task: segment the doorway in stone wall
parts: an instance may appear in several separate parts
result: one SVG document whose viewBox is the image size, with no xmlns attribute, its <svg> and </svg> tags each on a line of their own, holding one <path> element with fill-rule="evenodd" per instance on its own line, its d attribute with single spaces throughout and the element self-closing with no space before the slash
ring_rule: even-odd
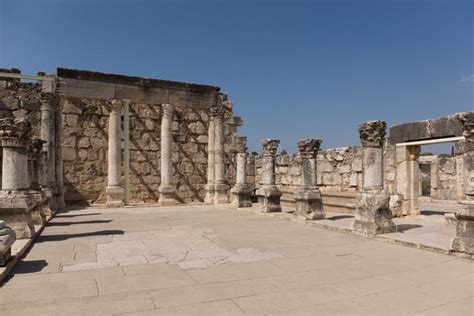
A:
<svg viewBox="0 0 474 316">
<path fill-rule="evenodd" d="M 397 156 L 397 191 L 403 196 L 402 201 L 402 215 L 443 215 L 446 213 L 454 212 L 456 205 L 458 199 L 462 197 L 462 155 L 456 155 L 456 142 L 458 138 L 449 137 L 439 139 L 418 141 L 396 144 Z"/>
</svg>

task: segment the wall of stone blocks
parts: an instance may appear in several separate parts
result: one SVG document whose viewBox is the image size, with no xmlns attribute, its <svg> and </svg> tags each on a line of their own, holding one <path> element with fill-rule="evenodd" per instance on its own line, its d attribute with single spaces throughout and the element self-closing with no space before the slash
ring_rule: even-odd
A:
<svg viewBox="0 0 474 316">
<path fill-rule="evenodd" d="M 107 133 L 109 107 L 105 101 L 70 98 L 63 100 L 63 153 L 66 193 L 66 202 L 88 201 L 90 203 L 105 203 L 105 189 L 107 185 Z M 207 179 L 207 153 L 209 109 L 176 106 L 172 125 L 173 141 L 172 166 L 172 182 L 176 186 L 178 201 L 187 203 L 203 201 Z M 130 201 L 141 203 L 157 202 L 160 183 L 160 141 L 162 109 L 160 105 L 130 103 L 129 109 L 130 125 Z M 233 186 L 235 170 L 235 144 L 237 137 L 237 126 L 243 122 L 237 117 L 233 116 L 231 109 L 226 109 L 225 115 L 226 119 L 225 132 L 226 172 L 228 184 Z"/>
<path fill-rule="evenodd" d="M 458 165 L 461 160 L 462 162 L 462 157 L 444 157 L 434 156 L 430 161 L 431 168 L 420 169 L 422 171 L 421 176 L 426 178 L 430 177 L 430 197 L 434 199 L 445 200 L 456 200 L 462 198 L 462 183 L 458 180 L 463 178 L 457 174 L 461 171 Z"/>
</svg>

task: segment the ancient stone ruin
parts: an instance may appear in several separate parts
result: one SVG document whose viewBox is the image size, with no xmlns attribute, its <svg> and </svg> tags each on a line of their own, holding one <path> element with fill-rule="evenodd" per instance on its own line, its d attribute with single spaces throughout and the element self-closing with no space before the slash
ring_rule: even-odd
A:
<svg viewBox="0 0 474 316">
<path fill-rule="evenodd" d="M 261 213 L 294 212 L 296 217 L 308 221 L 322 221 L 331 214 L 350 214 L 353 218 L 351 229 L 358 234 L 373 236 L 398 231 L 393 219 L 420 214 L 419 202 L 424 181 L 430 185 L 428 197 L 457 203 L 458 209 L 454 214 L 456 229 L 450 247 L 452 254 L 474 255 L 474 112 L 459 113 L 446 117 L 397 125 L 388 128 L 384 121 L 367 121 L 359 126 L 361 146 L 319 149 L 324 140 L 314 138 L 298 140 L 299 153 L 292 155 L 279 153 L 279 139 L 262 139 L 262 154 L 247 154 L 246 138 L 239 135 L 236 129 L 243 124 L 243 118 L 233 115 L 233 103 L 220 87 L 59 68 L 55 74 L 31 76 L 33 83 L 21 82 L 21 72 L 15 69 L 0 69 L 0 138 L 2 150 L 0 205 L 0 265 L 6 265 L 15 239 L 33 239 L 52 216 L 67 206 L 101 204 L 114 208 L 141 203 L 154 203 L 165 207 L 186 203 L 225 204 L 238 208 L 251 208 L 256 201 Z M 420 156 L 420 145 L 445 141 L 455 142 L 456 149 L 453 157 Z"/>
</svg>

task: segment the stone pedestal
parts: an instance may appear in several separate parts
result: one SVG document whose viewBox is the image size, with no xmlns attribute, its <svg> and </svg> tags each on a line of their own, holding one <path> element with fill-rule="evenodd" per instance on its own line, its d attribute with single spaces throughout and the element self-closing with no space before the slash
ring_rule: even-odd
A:
<svg viewBox="0 0 474 316">
<path fill-rule="evenodd" d="M 35 229 L 32 221 L 31 212 L 35 205 L 34 201 L 31 195 L 28 191 L 29 186 L 28 173 L 28 163 L 27 148 L 30 141 L 31 127 L 30 123 L 24 119 L 5 118 L 0 120 L 0 138 L 3 152 L 2 157 L 2 189 L 0 192 L 0 217 L 15 231 L 17 238 L 21 239 L 26 238 L 30 238 L 34 235 Z"/>
<path fill-rule="evenodd" d="M 275 157 L 280 141 L 276 139 L 264 139 L 262 142 L 263 151 L 262 168 L 262 182 L 259 186 L 256 192 L 260 211 L 265 213 L 272 212 L 281 212 L 281 207 L 280 200 L 282 193 L 275 184 Z"/>
<path fill-rule="evenodd" d="M 464 177 L 463 196 L 463 200 L 460 201 L 458 210 L 454 213 L 456 220 L 456 237 L 452 239 L 450 247 L 451 251 L 472 255 L 474 255 L 474 112 L 464 112 L 456 115 L 458 119 L 462 122 L 464 129 L 463 135 L 465 138 L 464 146 L 462 154 L 463 158 L 463 173 Z"/>
<path fill-rule="evenodd" d="M 316 160 L 317 156 L 322 140 L 318 139 L 303 139 L 298 142 L 298 146 L 301 160 L 302 178 L 302 183 L 298 189 L 294 194 L 294 197 L 296 201 L 296 215 L 306 220 L 325 219 L 325 214 L 323 209 L 321 193 L 316 182 L 316 173 L 317 169 Z"/>
<path fill-rule="evenodd" d="M 237 171 L 236 182 L 235 186 L 231 190 L 231 197 L 232 197 L 231 201 L 232 205 L 238 208 L 241 207 L 252 207 L 251 196 L 252 192 L 251 188 L 247 185 L 246 180 L 246 173 L 247 153 L 237 153 L 236 159 L 237 167 Z"/>
<path fill-rule="evenodd" d="M 383 187 L 383 148 L 386 125 L 385 121 L 370 121 L 360 125 L 359 130 L 363 154 L 362 160 L 363 170 L 363 184 L 361 192 L 358 194 L 354 220 L 352 224 L 352 229 L 363 235 L 372 235 L 395 232 L 397 226 L 393 223 L 392 214 L 389 207 L 390 197 Z"/>
<path fill-rule="evenodd" d="M 120 207 L 124 205 L 124 190 L 121 184 L 121 116 L 122 102 L 117 100 L 113 100 L 110 105 L 111 109 L 109 116 L 108 160 L 108 185 L 106 189 L 107 198 L 106 207 Z"/>
<path fill-rule="evenodd" d="M 172 134 L 172 126 L 174 110 L 172 105 L 168 104 L 163 104 L 162 107 L 163 111 L 161 129 L 161 182 L 159 190 L 160 195 L 159 200 L 159 205 L 176 205 L 176 189 L 171 185 L 172 169 L 172 147 L 173 143 Z"/>
<path fill-rule="evenodd" d="M 0 266 L 5 266 L 8 260 L 11 255 L 11 247 L 15 241 L 16 239 L 16 235 L 14 231 L 9 227 L 6 225 L 5 221 L 1 220 L 0 221 Z"/>
</svg>

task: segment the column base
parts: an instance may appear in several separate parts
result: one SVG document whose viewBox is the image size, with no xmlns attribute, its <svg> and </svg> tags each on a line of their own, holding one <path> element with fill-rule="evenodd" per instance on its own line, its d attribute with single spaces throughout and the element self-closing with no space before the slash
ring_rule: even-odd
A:
<svg viewBox="0 0 474 316">
<path fill-rule="evenodd" d="M 318 189 L 308 190 L 304 190 L 298 191 L 294 193 L 294 197 L 296 201 L 296 215 L 306 220 L 317 220 L 326 218 L 323 209 L 321 193 Z"/>
<path fill-rule="evenodd" d="M 405 199 L 403 200 L 402 201 L 402 211 L 403 215 L 408 216 L 415 216 L 420 214 L 419 203 L 418 199 Z"/>
<path fill-rule="evenodd" d="M 107 187 L 106 190 L 107 198 L 106 205 L 107 207 L 116 208 L 124 206 L 124 190 L 123 188 L 118 186 L 113 186 L 115 187 Z"/>
<path fill-rule="evenodd" d="M 460 209 L 455 212 L 456 224 L 456 237 L 452 239 L 450 247 L 451 251 L 462 253 L 466 253 L 474 256 L 474 202 L 467 202 L 461 202 Z"/>
<path fill-rule="evenodd" d="M 55 190 L 52 188 L 43 188 L 43 191 L 45 195 L 45 197 L 47 201 L 47 207 L 45 210 L 47 216 L 49 217 L 53 217 L 56 213 L 56 206 Z"/>
<path fill-rule="evenodd" d="M 252 191 L 247 185 L 242 185 L 236 184 L 231 190 L 231 202 L 232 206 L 239 208 L 242 207 L 252 207 L 252 203 L 251 199 Z"/>
<path fill-rule="evenodd" d="M 4 221 L 0 221 L 0 266 L 5 266 L 8 260 L 11 255 L 11 247 L 15 241 L 16 237 L 15 233 L 10 227 L 6 226 L 6 225 Z"/>
<path fill-rule="evenodd" d="M 360 234 L 368 236 L 396 232 L 396 226 L 392 219 L 392 214 L 389 208 L 389 204 L 390 196 L 385 192 L 381 190 L 377 191 L 373 191 L 359 192 L 357 206 L 355 212 L 355 218 L 351 225 L 351 228 Z"/>
<path fill-rule="evenodd" d="M 204 201 L 207 204 L 214 204 L 215 193 L 214 189 L 214 185 L 212 184 L 208 184 L 205 186 L 206 192 L 206 193 Z"/>
<path fill-rule="evenodd" d="M 171 187 L 160 187 L 159 190 L 160 195 L 159 196 L 159 205 L 164 206 L 169 206 L 176 205 L 176 192 L 175 188 Z"/>
<path fill-rule="evenodd" d="M 0 191 L 0 218 L 15 232 L 17 239 L 25 239 L 32 238 L 36 232 L 32 218 L 32 211 L 35 205 L 32 196 L 26 191 Z"/>
<path fill-rule="evenodd" d="M 31 193 L 33 200 L 34 206 L 31 212 L 32 214 L 32 221 L 34 225 L 42 225 L 46 223 L 47 217 L 45 213 L 43 208 L 44 208 L 45 197 L 43 193 L 39 191 L 33 191 Z"/>
<path fill-rule="evenodd" d="M 57 208 L 60 210 L 65 208 L 66 206 L 65 199 L 64 201 L 66 189 L 65 187 L 59 187 L 58 186 L 56 199 L 57 203 Z"/>
<path fill-rule="evenodd" d="M 225 184 L 218 184 L 214 185 L 214 204 L 228 204 L 229 202 L 228 192 L 229 186 Z"/>
<path fill-rule="evenodd" d="M 258 198 L 258 202 L 260 211 L 264 213 L 277 212 L 281 212 L 281 208 L 280 199 L 282 194 L 277 186 L 263 186 L 256 190 L 256 194 Z"/>
</svg>

